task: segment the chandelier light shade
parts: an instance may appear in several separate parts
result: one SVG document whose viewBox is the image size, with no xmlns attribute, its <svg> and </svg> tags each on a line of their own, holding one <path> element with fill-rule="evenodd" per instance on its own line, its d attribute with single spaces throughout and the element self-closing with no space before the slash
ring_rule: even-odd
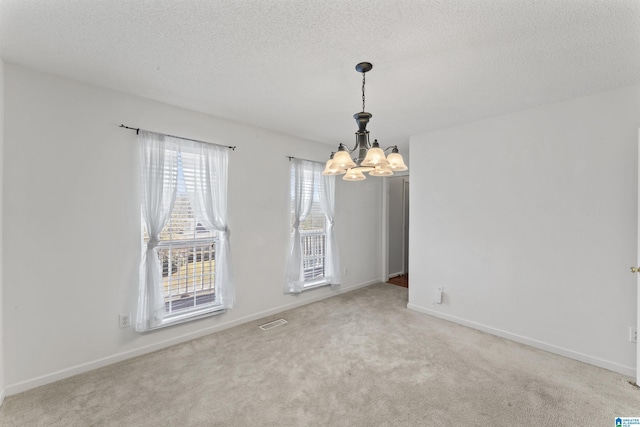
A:
<svg viewBox="0 0 640 427">
<path fill-rule="evenodd" d="M 346 173 L 346 169 L 342 169 L 336 166 L 332 155 L 330 159 L 327 161 L 323 174 L 329 176 L 342 175 Z"/>
<path fill-rule="evenodd" d="M 397 147 L 394 147 L 392 152 L 387 157 L 388 163 L 389 161 L 389 166 L 392 171 L 405 171 L 409 169 L 405 164 L 402 157 L 398 152 Z"/>
<path fill-rule="evenodd" d="M 381 177 L 386 176 L 391 176 L 393 175 L 393 171 L 388 167 L 380 166 L 376 166 L 373 170 L 368 173 L 370 174 L 368 175 Z"/>
<path fill-rule="evenodd" d="M 363 62 L 356 65 L 356 71 L 362 73 L 362 112 L 357 113 L 353 116 L 358 126 L 356 133 L 356 144 L 352 150 L 348 150 L 344 144 L 340 144 L 337 152 L 331 154 L 331 158 L 327 162 L 322 175 L 344 175 L 343 179 L 349 181 L 360 181 L 366 179 L 365 173 L 377 177 L 391 176 L 395 172 L 408 170 L 401 155 L 399 154 L 397 146 L 392 146 L 385 149 L 380 148 L 377 139 L 371 144 L 369 138 L 369 132 L 366 127 L 372 115 L 365 111 L 365 74 L 372 69 L 372 63 Z M 384 153 L 390 149 L 393 151 L 386 157 Z M 357 157 L 352 158 L 352 153 L 356 153 Z"/>
<path fill-rule="evenodd" d="M 359 168 L 350 168 L 348 170 L 343 178 L 343 180 L 350 181 L 359 181 L 367 179 Z"/>
<path fill-rule="evenodd" d="M 356 167 L 356 163 L 352 159 L 349 154 L 349 152 L 345 150 L 343 146 L 341 146 L 338 152 L 334 153 L 333 163 L 334 167 L 340 169 L 344 170 L 346 173 L 346 170 L 351 168 Z"/>
<path fill-rule="evenodd" d="M 384 152 L 379 146 L 377 140 L 374 140 L 373 146 L 369 149 L 364 160 L 362 162 L 361 166 L 369 166 L 373 167 L 380 166 L 389 166 L 389 162 L 385 156 Z"/>
</svg>

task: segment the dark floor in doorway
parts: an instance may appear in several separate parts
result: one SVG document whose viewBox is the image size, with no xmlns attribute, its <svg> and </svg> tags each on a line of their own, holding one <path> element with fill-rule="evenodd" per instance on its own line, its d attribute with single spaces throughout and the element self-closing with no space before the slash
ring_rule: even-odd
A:
<svg viewBox="0 0 640 427">
<path fill-rule="evenodd" d="M 403 287 L 408 288 L 408 274 L 404 274 L 404 275 L 397 276 L 389 279 L 387 283 Z"/>
</svg>

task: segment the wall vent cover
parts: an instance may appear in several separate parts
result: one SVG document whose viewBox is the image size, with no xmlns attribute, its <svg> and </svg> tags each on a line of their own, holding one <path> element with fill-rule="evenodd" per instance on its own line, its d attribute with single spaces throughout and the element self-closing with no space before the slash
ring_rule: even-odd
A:
<svg viewBox="0 0 640 427">
<path fill-rule="evenodd" d="M 259 326 L 261 330 L 268 330 L 282 325 L 287 323 L 288 322 L 284 319 L 278 319 Z"/>
</svg>

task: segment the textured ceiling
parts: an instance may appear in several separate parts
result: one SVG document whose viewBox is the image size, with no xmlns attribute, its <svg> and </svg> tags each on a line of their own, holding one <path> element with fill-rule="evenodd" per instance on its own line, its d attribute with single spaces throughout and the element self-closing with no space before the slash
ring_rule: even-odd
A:
<svg viewBox="0 0 640 427">
<path fill-rule="evenodd" d="M 367 110 L 374 115 L 368 129 L 384 145 L 399 144 L 406 149 L 411 134 L 620 87 L 640 83 L 640 3 L 636 0 L 539 0 L 535 1 L 493 0 L 370 1 L 312 0 L 0 0 L 0 54 L 5 61 L 274 130 L 332 144 L 339 142 L 353 143 L 356 127 L 352 115 L 361 110 L 361 75 L 354 70 L 356 62 L 371 61 L 375 67 L 367 76 Z"/>
</svg>

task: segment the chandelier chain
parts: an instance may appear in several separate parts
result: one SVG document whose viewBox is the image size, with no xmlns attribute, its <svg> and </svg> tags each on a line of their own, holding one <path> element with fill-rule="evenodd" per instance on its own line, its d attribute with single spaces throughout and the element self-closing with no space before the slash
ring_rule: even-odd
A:
<svg viewBox="0 0 640 427">
<path fill-rule="evenodd" d="M 365 72 L 363 72 L 362 75 L 363 75 L 362 86 L 362 112 L 365 112 Z"/>
</svg>

